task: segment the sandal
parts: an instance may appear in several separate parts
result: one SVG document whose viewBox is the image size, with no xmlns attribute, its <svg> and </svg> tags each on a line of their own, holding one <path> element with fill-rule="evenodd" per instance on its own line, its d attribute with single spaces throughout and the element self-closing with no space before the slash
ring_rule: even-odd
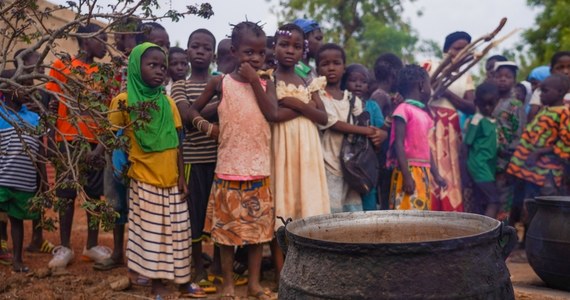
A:
<svg viewBox="0 0 570 300">
<path fill-rule="evenodd" d="M 273 294 L 268 290 L 261 290 L 263 291 L 259 291 L 253 295 L 251 294 L 248 295 L 248 299 L 252 300 L 261 300 L 274 299 Z"/>
<path fill-rule="evenodd" d="M 34 246 L 30 245 L 24 249 L 28 252 L 33 253 L 52 253 L 52 252 L 55 247 L 56 246 L 47 240 L 43 240 L 41 245 L 39 248 Z"/>
<path fill-rule="evenodd" d="M 249 279 L 245 276 L 235 273 L 233 274 L 234 284 L 236 286 L 242 286 L 247 284 Z M 219 282 L 217 283 L 223 284 L 223 277 L 218 275 L 211 274 L 209 275 L 208 276 L 208 280 L 214 283 Z"/>
<path fill-rule="evenodd" d="M 13 260 L 12 254 L 8 252 L 4 252 L 0 251 L 0 264 L 5 265 L 11 265 L 12 263 L 12 258 Z"/>
<path fill-rule="evenodd" d="M 210 294 L 218 292 L 217 291 L 217 289 L 213 282 L 206 279 L 202 279 L 197 283 L 203 290 L 206 294 Z"/>
<path fill-rule="evenodd" d="M 100 271 L 105 271 L 120 267 L 122 267 L 124 263 L 120 262 L 116 262 L 112 259 L 111 258 L 107 258 L 102 261 L 93 265 L 93 269 Z"/>
<path fill-rule="evenodd" d="M 182 292 L 180 296 L 181 297 L 200 298 L 206 298 L 207 296 L 203 289 L 197 284 L 195 283 L 191 283 L 184 289 L 180 291 Z"/>
</svg>

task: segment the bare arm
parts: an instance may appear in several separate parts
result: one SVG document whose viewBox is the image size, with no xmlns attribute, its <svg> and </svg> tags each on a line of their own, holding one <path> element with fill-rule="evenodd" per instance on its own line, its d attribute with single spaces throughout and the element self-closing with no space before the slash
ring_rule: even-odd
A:
<svg viewBox="0 0 570 300">
<path fill-rule="evenodd" d="M 329 128 L 336 131 L 347 134 L 353 134 L 369 136 L 374 135 L 375 131 L 372 127 L 368 127 L 353 125 L 343 121 L 337 121 L 334 125 Z"/>
<path fill-rule="evenodd" d="M 217 88 L 222 80 L 222 76 L 218 76 L 211 79 L 207 84 L 203 92 L 194 103 L 183 110 L 180 110 L 180 113 L 185 126 L 191 128 L 195 126 L 191 122 L 197 118 L 203 117 L 200 113 L 202 110 L 218 92 L 217 93 Z M 201 128 L 196 128 L 202 132 L 207 132 L 209 124 L 209 122 L 202 122 L 200 125 Z"/>
<path fill-rule="evenodd" d="M 253 68 L 249 63 L 242 63 L 238 69 L 238 73 L 246 79 L 251 85 L 254 93 L 256 97 L 257 102 L 260 109 L 267 121 L 272 122 L 276 121 L 278 112 L 277 105 L 277 101 L 276 92 L 274 84 L 270 81 L 266 81 L 266 89 L 264 89 L 255 70 Z"/>
<path fill-rule="evenodd" d="M 315 101 L 313 105 L 305 103 L 300 100 L 296 98 L 290 97 L 286 97 L 280 100 L 285 107 L 292 109 L 300 113 L 309 119 L 314 122 L 323 125 L 327 125 L 328 117 L 323 105 L 318 96 L 313 94 L 313 99 L 317 98 L 318 102 Z"/>
<path fill-rule="evenodd" d="M 447 98 L 455 107 L 455 108 L 464 112 L 468 114 L 472 114 L 475 113 L 475 106 L 473 101 L 474 99 L 474 91 L 472 90 L 466 91 L 463 98 L 448 90 L 443 93 L 443 97 Z"/>
<path fill-rule="evenodd" d="M 404 147 L 404 143 L 406 132 L 406 122 L 402 119 L 398 117 L 394 118 L 395 132 L 395 138 L 393 146 L 400 171 L 402 172 L 403 180 L 404 181 L 403 188 L 404 192 L 408 194 L 413 194 L 415 189 L 415 182 L 414 182 L 409 169 L 408 162 Z"/>
</svg>

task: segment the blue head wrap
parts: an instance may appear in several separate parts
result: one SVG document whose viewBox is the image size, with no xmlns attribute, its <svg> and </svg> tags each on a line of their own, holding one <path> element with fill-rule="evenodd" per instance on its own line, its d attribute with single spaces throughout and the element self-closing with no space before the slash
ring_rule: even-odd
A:
<svg viewBox="0 0 570 300">
<path fill-rule="evenodd" d="M 320 29 L 320 27 L 318 23 L 314 20 L 308 19 L 296 19 L 293 23 L 298 26 L 303 30 L 305 34 L 307 34 L 315 30 Z"/>
<path fill-rule="evenodd" d="M 541 82 L 549 76 L 550 76 L 550 67 L 548 66 L 540 66 L 533 69 L 528 76 L 528 80 L 536 80 L 540 82 Z"/>
</svg>

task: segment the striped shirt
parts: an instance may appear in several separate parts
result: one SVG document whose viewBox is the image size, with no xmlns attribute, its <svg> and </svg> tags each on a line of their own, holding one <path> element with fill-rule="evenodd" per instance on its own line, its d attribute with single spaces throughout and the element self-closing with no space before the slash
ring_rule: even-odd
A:
<svg viewBox="0 0 570 300">
<path fill-rule="evenodd" d="M 30 111 L 24 106 L 16 113 L 0 105 L 0 186 L 7 187 L 26 192 L 35 192 L 37 188 L 37 171 L 35 167 L 34 161 L 39 149 L 39 137 L 33 135 L 39 123 L 39 115 Z M 23 130 L 19 133 L 11 124 L 18 123 Z"/>
<path fill-rule="evenodd" d="M 218 146 L 216 141 L 194 128 L 189 128 L 185 125 L 185 138 L 182 146 L 184 164 L 207 163 L 215 163 L 217 159 L 217 150 Z M 192 104 L 196 101 L 205 88 L 207 83 L 196 83 L 189 80 L 182 80 L 176 82 L 172 87 L 171 96 L 177 104 L 182 101 L 186 101 Z M 214 103 L 218 101 L 217 96 L 210 101 L 210 104 Z"/>
</svg>

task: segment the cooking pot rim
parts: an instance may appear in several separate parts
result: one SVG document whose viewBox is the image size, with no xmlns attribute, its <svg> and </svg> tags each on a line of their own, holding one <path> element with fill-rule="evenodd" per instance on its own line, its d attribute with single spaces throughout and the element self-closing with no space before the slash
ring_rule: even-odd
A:
<svg viewBox="0 0 570 300">
<path fill-rule="evenodd" d="M 397 254 L 415 252 L 427 252 L 453 250 L 460 248 L 471 247 L 486 242 L 497 242 L 497 238 L 502 234 L 502 228 L 503 224 L 499 221 L 482 215 L 468 213 L 429 211 L 403 211 L 392 210 L 388 211 L 376 211 L 354 212 L 338 213 L 327 215 L 323 215 L 310 217 L 293 221 L 287 224 L 285 228 L 286 234 L 289 241 L 306 247 L 323 249 L 328 251 L 349 252 L 360 252 L 369 250 L 380 251 Z M 289 230 L 290 226 L 301 226 L 301 222 L 309 222 L 314 219 L 331 218 L 345 215 L 347 216 L 356 214 L 384 214 L 388 215 L 397 214 L 413 216 L 423 216 L 427 214 L 433 215 L 434 217 L 441 216 L 449 217 L 453 214 L 462 216 L 468 219 L 486 219 L 497 223 L 489 229 L 472 235 L 467 235 L 458 237 L 434 240 L 403 243 L 353 243 L 339 242 L 309 238 L 293 232 Z"/>
<path fill-rule="evenodd" d="M 570 204 L 570 197 L 568 196 L 537 196 L 539 197 L 535 197 L 535 199 L 538 203 L 550 205 L 565 206 L 569 206 Z"/>
</svg>

